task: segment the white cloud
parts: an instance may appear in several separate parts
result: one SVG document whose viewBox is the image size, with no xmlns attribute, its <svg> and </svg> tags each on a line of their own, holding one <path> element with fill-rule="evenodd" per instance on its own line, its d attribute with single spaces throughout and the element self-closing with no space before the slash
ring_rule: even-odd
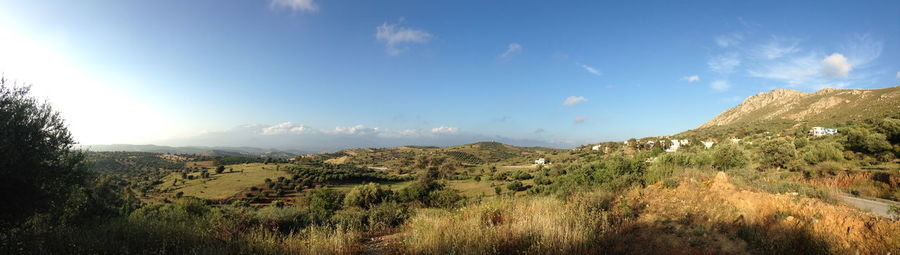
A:
<svg viewBox="0 0 900 255">
<path fill-rule="evenodd" d="M 581 96 L 570 96 L 565 99 L 563 104 L 567 106 L 573 106 L 578 104 L 584 101 L 588 101 L 587 100 L 585 97 Z"/>
<path fill-rule="evenodd" d="M 263 135 L 289 134 L 297 134 L 305 132 L 311 132 L 312 130 L 311 128 L 304 125 L 298 125 L 291 122 L 284 122 L 279 124 L 263 128 L 261 131 Z"/>
<path fill-rule="evenodd" d="M 270 4 L 274 7 L 288 8 L 294 11 L 299 11 L 314 12 L 318 11 L 318 5 L 312 0 L 271 0 Z"/>
<path fill-rule="evenodd" d="M 522 47 L 520 44 L 516 43 L 510 43 L 506 51 L 500 55 L 501 58 L 505 58 L 509 57 L 513 54 L 514 54 L 518 53 L 522 51 Z"/>
<path fill-rule="evenodd" d="M 691 76 L 687 76 L 682 78 L 682 80 L 684 80 L 690 83 L 692 83 L 700 80 L 700 77 L 697 75 L 693 75 Z"/>
<path fill-rule="evenodd" d="M 458 133 L 458 129 L 457 127 L 453 127 L 439 126 L 441 127 L 432 128 L 431 131 L 432 133 L 439 134 L 454 134 Z"/>
<path fill-rule="evenodd" d="M 822 68 L 821 70 L 824 75 L 828 77 L 847 77 L 852 69 L 852 65 L 848 63 L 847 58 L 843 55 L 839 53 L 834 53 L 827 57 L 822 60 Z"/>
<path fill-rule="evenodd" d="M 788 86 L 808 89 L 835 88 L 842 88 L 861 83 L 872 83 L 878 75 L 877 71 L 872 71 L 866 67 L 881 55 L 884 42 L 875 40 L 868 35 L 858 35 L 845 41 L 830 55 L 824 55 L 820 50 L 803 50 L 797 40 L 790 40 L 774 37 L 770 40 L 762 42 L 757 46 L 747 45 L 745 55 L 753 57 L 746 59 L 749 63 L 741 63 L 741 66 L 747 66 L 747 74 L 752 77 L 767 79 L 783 83 Z"/>
<path fill-rule="evenodd" d="M 900 71 L 898 71 L 896 75 L 896 78 L 900 79 Z"/>
<path fill-rule="evenodd" d="M 723 48 L 725 48 L 733 46 L 740 44 L 743 39 L 743 35 L 739 33 L 733 33 L 731 34 L 725 35 L 721 35 L 714 38 L 715 43 L 719 46 Z"/>
<path fill-rule="evenodd" d="M 581 123 L 585 122 L 588 118 L 587 116 L 576 116 L 574 120 L 575 123 Z"/>
<path fill-rule="evenodd" d="M 720 55 L 716 56 L 708 60 L 708 66 L 710 70 L 721 74 L 729 74 L 734 72 L 735 68 L 742 64 L 738 53 L 734 52 L 730 52 Z"/>
<path fill-rule="evenodd" d="M 592 74 L 597 75 L 601 75 L 601 72 L 598 70 L 590 66 L 583 64 L 579 65 L 585 70 Z"/>
<path fill-rule="evenodd" d="M 424 30 L 402 27 L 397 24 L 392 24 L 384 23 L 376 28 L 376 32 L 375 36 L 377 40 L 385 43 L 386 51 L 389 55 L 398 55 L 406 48 L 402 48 L 404 44 L 417 43 L 424 43 L 430 40 L 433 36 L 433 35 Z"/>
<path fill-rule="evenodd" d="M 717 81 L 713 81 L 710 85 L 711 88 L 716 91 L 721 92 L 728 90 L 731 86 L 727 81 L 723 80 L 715 80 Z"/>
</svg>

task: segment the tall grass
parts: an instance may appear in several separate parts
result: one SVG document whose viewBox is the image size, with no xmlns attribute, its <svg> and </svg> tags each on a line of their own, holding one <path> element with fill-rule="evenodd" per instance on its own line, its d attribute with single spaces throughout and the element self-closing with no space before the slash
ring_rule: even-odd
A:
<svg viewBox="0 0 900 255">
<path fill-rule="evenodd" d="M 603 246 L 597 244 L 603 234 L 609 230 L 612 215 L 608 210 L 613 196 L 597 193 L 572 197 L 578 202 L 566 202 L 550 197 L 507 198 L 487 201 L 452 212 L 429 210 L 423 210 L 410 221 L 405 241 L 406 252 L 417 254 L 464 254 L 563 253 L 580 254 L 602 252 Z"/>
</svg>

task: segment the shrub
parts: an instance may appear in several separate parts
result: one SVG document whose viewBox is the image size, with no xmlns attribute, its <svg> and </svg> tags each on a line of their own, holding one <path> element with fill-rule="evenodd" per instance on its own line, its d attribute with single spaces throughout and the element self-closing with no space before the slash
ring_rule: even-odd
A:
<svg viewBox="0 0 900 255">
<path fill-rule="evenodd" d="M 810 147 L 808 151 L 803 154 L 803 158 L 806 162 L 810 164 L 814 164 L 826 161 L 844 161 L 843 146 L 837 143 L 831 142 L 827 143 L 817 143 Z"/>
<path fill-rule="evenodd" d="M 220 165 L 216 167 L 215 172 L 216 174 L 220 174 L 224 172 L 225 168 L 224 166 Z"/>
<path fill-rule="evenodd" d="M 370 184 L 356 186 L 348 193 L 344 201 L 345 206 L 355 206 L 365 208 L 370 208 L 371 206 L 391 199 L 392 193 L 390 189 L 383 189 L 378 183 L 368 183 Z"/>
<path fill-rule="evenodd" d="M 429 205 L 434 207 L 445 208 L 455 208 L 461 206 L 463 201 L 463 198 L 459 191 L 451 189 L 443 189 L 439 190 L 436 190 L 429 193 Z"/>
<path fill-rule="evenodd" d="M 723 143 L 717 146 L 716 146 L 712 153 L 712 166 L 719 170 L 724 170 L 741 168 L 747 165 L 749 159 L 745 152 L 739 145 L 728 143 Z"/>
<path fill-rule="evenodd" d="M 791 162 L 795 160 L 797 156 L 796 148 L 793 143 L 787 141 L 779 138 L 778 140 L 774 140 L 763 143 L 760 147 L 760 153 L 759 157 L 760 165 L 765 168 L 789 168 Z"/>
<path fill-rule="evenodd" d="M 509 190 L 517 192 L 517 191 L 521 191 L 525 190 L 525 186 L 522 182 L 518 181 L 514 181 L 508 184 L 507 184 L 506 188 Z"/>
<path fill-rule="evenodd" d="M 309 210 L 311 220 L 316 223 L 323 223 L 329 220 L 336 210 L 341 209 L 344 196 L 342 193 L 331 189 L 320 189 L 311 190 L 306 200 Z"/>
</svg>

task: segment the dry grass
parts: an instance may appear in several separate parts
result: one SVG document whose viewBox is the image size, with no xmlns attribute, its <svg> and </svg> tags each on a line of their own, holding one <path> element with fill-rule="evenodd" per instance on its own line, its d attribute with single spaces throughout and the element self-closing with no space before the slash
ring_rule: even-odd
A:
<svg viewBox="0 0 900 255">
<path fill-rule="evenodd" d="M 818 254 L 826 253 L 849 254 L 883 254 L 900 250 L 900 222 L 892 222 L 847 206 L 823 202 L 819 199 L 796 195 L 759 192 L 734 186 L 723 173 L 715 177 L 705 174 L 681 177 L 682 181 L 677 188 L 664 188 L 659 185 L 633 190 L 614 196 L 604 192 L 580 193 L 565 201 L 549 197 L 503 197 L 468 206 L 456 211 L 422 210 L 408 222 L 404 230 L 404 252 L 416 254 L 474 254 L 557 253 L 592 254 L 598 253 L 635 254 Z"/>
<path fill-rule="evenodd" d="M 417 254 L 507 254 L 524 252 L 541 254 L 552 253 L 595 253 L 599 251 L 596 241 L 608 226 L 608 213 L 600 211 L 593 211 L 549 197 L 531 197 L 494 200 L 467 207 L 455 212 L 432 210 L 423 210 L 411 220 L 405 233 L 406 252 Z"/>
</svg>

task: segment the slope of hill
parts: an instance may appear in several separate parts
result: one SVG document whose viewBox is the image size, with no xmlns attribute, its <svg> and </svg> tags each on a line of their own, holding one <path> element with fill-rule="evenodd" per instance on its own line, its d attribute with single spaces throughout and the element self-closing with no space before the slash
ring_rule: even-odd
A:
<svg viewBox="0 0 900 255">
<path fill-rule="evenodd" d="M 323 160 L 329 163 L 340 164 L 346 163 L 366 166 L 396 168 L 403 168 L 412 165 L 417 156 L 436 156 L 443 157 L 461 164 L 470 166 L 484 164 L 525 164 L 545 155 L 559 152 L 564 150 L 542 147 L 519 147 L 496 142 L 479 142 L 477 143 L 447 147 L 409 146 L 404 146 L 392 148 L 368 148 L 350 149 L 332 153 L 305 155 L 301 157 Z"/>
<path fill-rule="evenodd" d="M 850 121 L 856 121 L 894 116 L 900 113 L 900 86 L 890 88 L 876 89 L 823 89 L 811 94 L 795 90 L 779 89 L 762 93 L 749 97 L 736 107 L 729 109 L 697 128 L 701 128 L 768 122 L 802 122 L 814 125 L 833 125 Z"/>
</svg>

